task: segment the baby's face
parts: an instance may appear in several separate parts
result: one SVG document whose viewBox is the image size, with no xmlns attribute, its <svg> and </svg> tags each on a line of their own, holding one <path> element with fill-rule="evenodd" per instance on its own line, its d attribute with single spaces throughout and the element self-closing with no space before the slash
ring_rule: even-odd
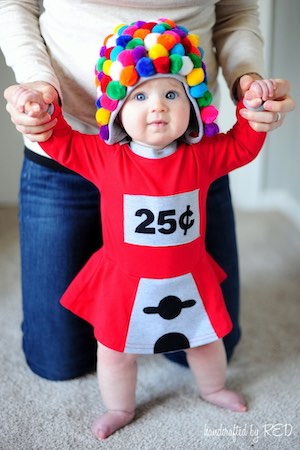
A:
<svg viewBox="0 0 300 450">
<path fill-rule="evenodd" d="M 156 149 L 162 149 L 183 135 L 188 128 L 190 117 L 190 102 L 187 96 L 184 88 L 181 82 L 173 78 L 165 77 L 167 78 L 156 78 L 146 81 L 138 86 L 130 93 L 123 106 L 120 113 L 120 117 L 123 127 L 132 140 L 143 145 Z"/>
</svg>

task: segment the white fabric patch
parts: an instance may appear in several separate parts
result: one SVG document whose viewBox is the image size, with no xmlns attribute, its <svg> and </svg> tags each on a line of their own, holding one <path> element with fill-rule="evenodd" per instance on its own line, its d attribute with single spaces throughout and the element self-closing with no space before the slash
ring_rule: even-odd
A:
<svg viewBox="0 0 300 450">
<path fill-rule="evenodd" d="M 155 247 L 174 246 L 188 243 L 193 241 L 200 236 L 199 189 L 193 191 L 169 196 L 157 196 L 135 195 L 124 194 L 124 241 L 130 244 Z"/>
<path fill-rule="evenodd" d="M 189 273 L 184 275 L 167 279 L 154 279 L 142 278 L 139 283 L 130 322 L 124 351 L 128 353 L 153 353 L 155 344 L 160 337 L 168 333 L 180 333 L 185 335 L 192 347 L 212 342 L 218 339 L 207 314 L 195 282 L 191 274 Z M 160 302 L 168 297 L 172 299 L 172 295 L 182 302 L 178 315 L 173 318 L 166 319 L 159 314 L 160 308 L 159 309 Z M 145 308 L 148 312 L 151 307 L 151 313 L 144 312 Z"/>
</svg>

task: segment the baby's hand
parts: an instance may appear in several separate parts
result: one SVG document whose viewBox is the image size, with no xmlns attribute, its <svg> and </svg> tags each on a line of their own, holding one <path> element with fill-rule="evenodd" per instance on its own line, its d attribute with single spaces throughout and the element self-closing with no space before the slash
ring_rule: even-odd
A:
<svg viewBox="0 0 300 450">
<path fill-rule="evenodd" d="M 44 100 L 41 92 L 31 89 L 25 88 L 20 86 L 15 95 L 17 96 L 15 100 L 18 111 L 26 114 L 31 117 L 39 118 L 41 116 L 47 111 L 49 106 Z"/>
<path fill-rule="evenodd" d="M 263 80 L 257 80 L 252 83 L 249 89 L 245 94 L 244 99 L 244 103 L 247 108 L 256 110 L 261 108 L 263 110 L 263 103 L 266 101 L 274 98 L 276 94 L 276 84 L 274 80 L 270 79 Z"/>
</svg>

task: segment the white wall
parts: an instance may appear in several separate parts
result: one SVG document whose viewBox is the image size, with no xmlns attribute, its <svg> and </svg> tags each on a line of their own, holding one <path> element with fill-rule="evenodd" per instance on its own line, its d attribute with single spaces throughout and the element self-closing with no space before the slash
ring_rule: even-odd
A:
<svg viewBox="0 0 300 450">
<path fill-rule="evenodd" d="M 0 204 L 8 205 L 17 203 L 19 176 L 21 166 L 23 157 L 23 142 L 20 134 L 15 129 L 5 108 L 6 103 L 3 97 L 3 92 L 6 87 L 15 82 L 12 72 L 6 65 L 1 50 L 0 52 L 0 135 Z"/>
<path fill-rule="evenodd" d="M 300 159 L 299 145 L 300 141 L 300 119 L 299 108 L 288 115 L 283 126 L 269 134 L 263 151 L 254 162 L 230 174 L 231 188 L 234 204 L 241 209 L 275 209 L 284 213 L 296 224 L 300 227 L 300 179 L 299 175 Z M 292 85 L 292 95 L 298 105 L 300 101 L 300 91 L 298 87 L 300 76 L 299 48 L 300 38 L 299 24 L 300 20 L 300 0 L 291 0 L 284 2 L 277 0 L 259 0 L 261 15 L 261 26 L 265 42 L 265 76 L 288 78 Z M 221 130 L 227 130 L 234 121 L 234 108 L 230 99 L 223 80 L 220 76 L 220 82 L 223 87 L 221 91 L 220 122 Z"/>
</svg>

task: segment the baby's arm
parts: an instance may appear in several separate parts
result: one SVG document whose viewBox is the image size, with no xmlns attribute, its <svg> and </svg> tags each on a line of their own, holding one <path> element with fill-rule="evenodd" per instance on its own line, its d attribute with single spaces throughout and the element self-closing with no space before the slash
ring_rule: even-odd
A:
<svg viewBox="0 0 300 450">
<path fill-rule="evenodd" d="M 15 95 L 16 108 L 17 108 L 19 112 L 27 114 L 28 116 L 37 118 L 41 117 L 44 113 L 48 111 L 49 105 L 44 101 L 42 93 L 36 90 L 20 86 Z"/>
<path fill-rule="evenodd" d="M 271 79 L 264 79 L 262 80 L 257 80 L 253 82 L 248 90 L 245 94 L 243 102 L 246 108 L 252 110 L 264 110 L 263 105 L 265 101 L 274 99 L 276 95 L 276 82 Z"/>
</svg>

